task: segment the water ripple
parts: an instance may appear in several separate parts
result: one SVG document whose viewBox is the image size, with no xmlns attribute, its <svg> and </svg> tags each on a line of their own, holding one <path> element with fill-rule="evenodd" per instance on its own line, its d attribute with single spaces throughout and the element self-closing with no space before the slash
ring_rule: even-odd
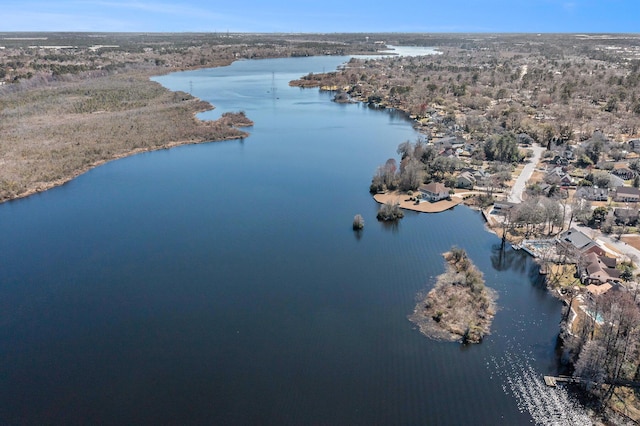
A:
<svg viewBox="0 0 640 426">
<path fill-rule="evenodd" d="M 548 387 L 544 382 L 542 374 L 534 369 L 531 363 L 535 360 L 530 352 L 522 350 L 509 350 L 501 357 L 491 357 L 488 367 L 495 370 L 490 377 L 496 376 L 502 380 L 502 388 L 505 393 L 514 397 L 520 412 L 528 412 L 536 425 L 564 425 L 569 426 L 592 425 L 593 423 L 583 407 L 562 387 Z"/>
</svg>

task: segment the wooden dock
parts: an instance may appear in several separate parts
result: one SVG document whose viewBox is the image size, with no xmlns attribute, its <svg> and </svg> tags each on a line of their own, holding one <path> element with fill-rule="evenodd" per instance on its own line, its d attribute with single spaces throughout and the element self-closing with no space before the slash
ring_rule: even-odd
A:
<svg viewBox="0 0 640 426">
<path fill-rule="evenodd" d="M 558 383 L 572 383 L 576 381 L 576 379 L 572 377 L 566 376 L 544 376 L 544 381 L 547 386 L 556 387 Z"/>
<path fill-rule="evenodd" d="M 591 381 L 589 380 L 578 377 L 564 376 L 544 376 L 544 380 L 546 385 L 552 387 L 556 387 L 560 383 L 588 383 Z M 627 387 L 636 388 L 640 388 L 640 382 L 620 379 L 615 381 L 607 380 L 603 383 L 610 385 Z"/>
</svg>

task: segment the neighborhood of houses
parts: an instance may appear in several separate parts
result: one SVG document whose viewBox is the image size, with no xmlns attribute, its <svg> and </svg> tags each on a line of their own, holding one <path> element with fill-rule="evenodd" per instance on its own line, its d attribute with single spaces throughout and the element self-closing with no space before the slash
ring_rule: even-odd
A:
<svg viewBox="0 0 640 426">
<path fill-rule="evenodd" d="M 532 158 L 536 163 L 535 173 L 529 178 L 525 190 L 525 199 L 532 197 L 547 197 L 566 200 L 565 205 L 569 205 L 571 201 L 583 200 L 593 209 L 597 207 L 603 208 L 611 224 L 623 225 L 627 231 L 638 224 L 638 206 L 640 202 L 639 176 L 640 154 L 640 140 L 635 139 L 622 144 L 618 143 L 623 149 L 614 159 L 603 152 L 598 156 L 603 160 L 585 165 L 576 156 L 577 147 L 565 143 L 556 149 L 548 147 L 541 158 Z M 612 290 L 628 288 L 634 285 L 634 271 L 629 274 L 628 266 L 639 260 L 634 256 L 629 257 L 608 247 L 596 238 L 591 238 L 587 234 L 596 235 L 601 223 L 590 224 L 594 229 L 590 232 L 576 224 L 572 227 L 567 215 L 564 226 L 558 227 L 560 233 L 535 240 L 523 240 L 513 245 L 514 249 L 522 249 L 540 260 L 541 265 L 553 263 L 575 265 L 575 282 L 580 284 L 581 291 L 589 298 Z M 419 202 L 437 204 L 456 196 L 450 186 L 455 181 L 455 192 L 486 194 L 490 191 L 495 201 L 486 211 L 500 223 L 505 221 L 510 212 L 518 206 L 518 202 L 509 202 L 507 194 L 515 189 L 504 183 L 496 184 L 485 163 L 470 161 L 476 145 L 459 137 L 444 137 L 429 144 L 436 149 L 437 155 L 457 159 L 462 165 L 448 181 L 447 186 L 440 181 L 419 185 Z M 528 144 L 522 144 L 523 138 L 518 137 L 520 149 L 528 149 Z M 598 174 L 598 180 L 594 183 L 593 174 Z M 563 230 L 568 220 L 570 229 Z M 546 273 L 545 268 L 541 266 L 541 272 Z M 584 149 L 579 154 L 584 158 Z M 602 134 L 593 137 L 603 138 Z"/>
</svg>

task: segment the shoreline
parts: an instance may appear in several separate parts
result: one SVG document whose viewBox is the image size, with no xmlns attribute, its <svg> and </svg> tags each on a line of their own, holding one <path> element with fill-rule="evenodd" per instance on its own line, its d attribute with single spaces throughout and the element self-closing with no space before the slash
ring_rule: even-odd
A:
<svg viewBox="0 0 640 426">
<path fill-rule="evenodd" d="M 456 206 L 463 203 L 463 198 L 459 196 L 453 195 L 450 200 L 442 200 L 435 202 L 429 202 L 423 201 L 418 204 L 408 199 L 410 197 L 405 193 L 396 191 L 373 195 L 373 199 L 380 204 L 384 204 L 388 202 L 398 203 L 400 208 L 407 210 L 423 213 L 439 213 L 451 209 Z"/>
<path fill-rule="evenodd" d="M 247 132 L 246 136 L 235 137 L 231 137 L 215 140 L 195 141 L 191 140 L 177 141 L 169 142 L 163 146 L 136 148 L 130 151 L 114 155 L 114 156 L 96 161 L 76 171 L 70 176 L 63 177 L 47 183 L 43 183 L 34 188 L 31 188 L 15 196 L 0 200 L 0 204 L 6 203 L 26 198 L 64 185 L 92 170 L 107 163 L 144 153 L 148 153 L 162 150 L 166 150 L 182 146 L 221 142 L 235 140 L 239 140 L 250 135 Z"/>
<path fill-rule="evenodd" d="M 169 149 L 181 146 L 243 139 L 250 136 L 250 133 L 240 129 L 246 127 L 252 127 L 255 123 L 242 113 L 228 111 L 219 118 L 214 120 L 201 120 L 196 116 L 200 113 L 215 109 L 214 105 L 197 97 L 190 95 L 189 103 L 183 106 L 176 102 L 175 107 L 183 109 L 184 113 L 188 114 L 193 123 L 189 129 L 181 136 L 185 137 L 176 140 L 156 141 L 154 145 L 131 147 L 127 147 L 124 139 L 114 139 L 111 149 L 115 151 L 95 159 L 88 158 L 86 164 L 80 164 L 78 168 L 68 171 L 51 180 L 38 180 L 30 182 L 26 182 L 23 191 L 17 193 L 9 191 L 0 197 L 0 204 L 29 197 L 63 185 L 93 169 L 109 162 L 133 156 L 142 153 Z M 181 72 L 180 68 L 171 70 L 157 70 L 162 73 L 141 73 L 134 71 L 128 74 L 133 78 L 141 78 L 145 83 L 158 84 L 152 80 L 153 77 L 172 72 Z M 235 130 L 225 135 L 214 135 L 216 128 L 223 129 L 227 126 Z M 160 85 L 166 94 L 161 96 L 175 96 L 181 93 Z M 79 136 L 75 145 L 79 146 L 85 142 L 92 143 L 91 138 L 87 139 Z M 86 112 L 79 115 L 90 117 L 96 116 L 94 112 Z M 207 128 L 211 129 L 210 135 L 205 134 Z M 42 87 L 38 87 L 33 90 L 42 90 Z M 115 115 L 121 113 L 116 110 Z M 141 136 L 135 134 L 130 137 Z M 133 109 L 130 113 L 136 113 Z M 121 75 L 115 78 L 122 78 Z"/>
</svg>

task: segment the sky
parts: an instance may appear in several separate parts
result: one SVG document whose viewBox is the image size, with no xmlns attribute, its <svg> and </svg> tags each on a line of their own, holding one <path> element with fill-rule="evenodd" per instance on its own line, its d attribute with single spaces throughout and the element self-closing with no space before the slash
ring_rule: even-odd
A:
<svg viewBox="0 0 640 426">
<path fill-rule="evenodd" d="M 296 0 L 62 0 L 1 0 L 0 5 L 0 32 L 17 31 L 154 32 L 274 32 L 278 33 L 405 32 L 516 32 L 539 33 L 547 32 L 596 33 L 606 32 L 623 33 L 640 33 L 640 0 L 406 0 L 397 2 L 374 0 Z"/>
</svg>

